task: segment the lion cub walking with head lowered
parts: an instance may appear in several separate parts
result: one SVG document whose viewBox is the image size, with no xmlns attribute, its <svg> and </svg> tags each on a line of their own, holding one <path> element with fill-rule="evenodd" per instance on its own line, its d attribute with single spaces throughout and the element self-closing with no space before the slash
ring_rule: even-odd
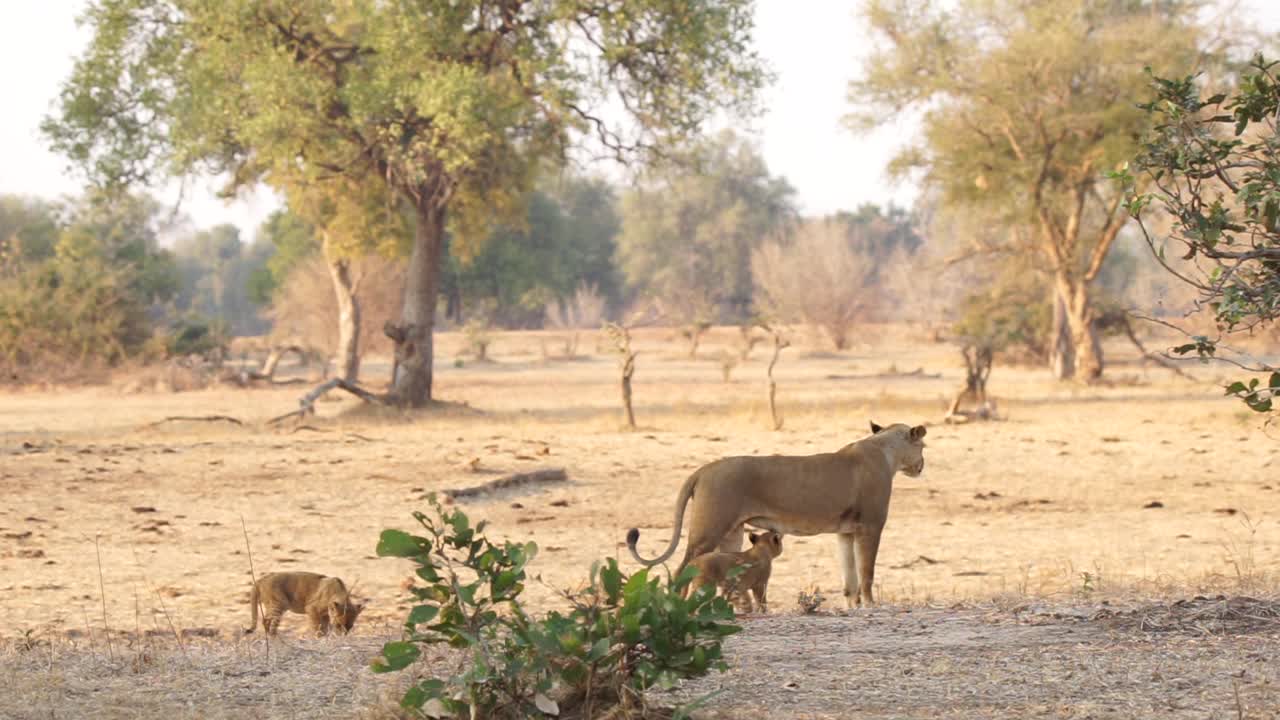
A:
<svg viewBox="0 0 1280 720">
<path fill-rule="evenodd" d="M 771 530 L 760 534 L 749 534 L 751 548 L 742 552 L 711 552 L 696 557 L 688 564 L 697 568 L 698 573 L 682 593 L 686 598 L 693 589 L 708 585 L 719 586 L 730 601 L 736 603 L 735 596 L 740 599 L 745 612 L 752 612 L 752 605 L 748 590 L 753 595 L 761 613 L 767 613 L 767 586 L 771 573 L 772 560 L 782 553 L 781 535 Z M 745 567 L 743 571 L 734 578 L 728 578 L 731 569 Z"/>
<path fill-rule="evenodd" d="M 319 635 L 325 635 L 332 628 L 344 635 L 350 631 L 365 605 L 355 604 L 341 579 L 309 572 L 267 573 L 254 584 L 250 594 L 251 612 L 251 625 L 244 633 L 253 633 L 257 628 L 259 602 L 263 608 L 262 624 L 268 635 L 275 635 L 281 618 L 286 611 L 307 615 L 312 629 Z"/>
</svg>

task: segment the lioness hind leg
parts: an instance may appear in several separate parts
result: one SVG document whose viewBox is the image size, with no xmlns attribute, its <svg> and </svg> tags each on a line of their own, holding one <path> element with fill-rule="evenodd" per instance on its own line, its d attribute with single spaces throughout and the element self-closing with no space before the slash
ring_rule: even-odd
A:
<svg viewBox="0 0 1280 720">
<path fill-rule="evenodd" d="M 874 576 L 874 570 L 881 534 L 881 528 L 867 528 L 856 534 L 855 554 L 860 586 L 859 604 L 873 605 L 872 591 Z"/>
<path fill-rule="evenodd" d="M 852 610 L 859 597 L 859 577 L 857 569 L 855 547 L 856 542 L 855 537 L 852 533 L 842 533 L 837 535 L 840 566 L 843 574 L 844 586 L 843 593 L 846 599 L 847 607 Z"/>
<path fill-rule="evenodd" d="M 736 552 L 740 550 L 742 545 L 743 523 L 728 526 L 695 529 L 691 527 L 685 556 L 676 572 L 677 575 L 695 558 L 701 555 L 717 551 L 730 552 Z"/>
</svg>

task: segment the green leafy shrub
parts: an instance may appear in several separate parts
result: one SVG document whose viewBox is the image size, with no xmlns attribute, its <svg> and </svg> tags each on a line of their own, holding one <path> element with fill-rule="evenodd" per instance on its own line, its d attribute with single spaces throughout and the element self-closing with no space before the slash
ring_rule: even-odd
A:
<svg viewBox="0 0 1280 720">
<path fill-rule="evenodd" d="M 0 364 L 9 372 L 54 366 L 113 365 L 138 352 L 152 333 L 146 305 L 130 287 L 130 272 L 94 261 L 73 262 L 59 258 L 42 262 L 0 279 Z"/>
<path fill-rule="evenodd" d="M 1280 393 L 1280 366 L 1246 357 L 1223 342 L 1226 337 L 1277 331 L 1280 318 L 1280 139 L 1275 130 L 1275 110 L 1280 100 L 1280 62 L 1255 55 L 1231 91 L 1209 95 L 1197 76 L 1166 78 L 1150 75 L 1154 97 L 1140 105 L 1154 125 L 1133 163 L 1108 174 L 1126 189 L 1126 208 L 1161 266 L 1198 292 L 1198 306 L 1209 310 L 1216 326 L 1217 336 L 1190 335 L 1187 342 L 1170 349 L 1172 354 L 1225 362 L 1264 376 L 1229 382 L 1224 391 L 1258 412 L 1274 412 Z M 1167 227 L 1152 223 L 1153 218 L 1169 218 Z"/>
<path fill-rule="evenodd" d="M 463 511 L 446 509 L 431 495 L 432 515 L 413 513 L 423 529 L 421 536 L 391 529 L 383 531 L 376 550 L 379 556 L 408 558 L 417 564 L 416 575 L 426 584 L 410 589 L 418 603 L 408 614 L 403 640 L 386 644 L 373 668 L 376 673 L 404 670 L 420 657 L 424 645 L 445 644 L 460 651 L 451 673 L 433 673 L 415 683 L 401 701 L 405 708 L 436 717 L 521 718 L 550 715 L 590 718 L 607 709 L 638 710 L 642 692 L 651 687 L 671 688 L 680 680 L 727 668 L 722 657 L 722 638 L 738 631 L 731 606 L 710 588 L 698 589 L 685 600 L 679 593 L 695 575 L 693 567 L 667 584 L 644 569 L 627 577 L 612 558 L 593 564 L 586 589 L 563 593 L 571 609 L 536 618 L 525 612 L 519 601 L 537 547 L 532 543 L 494 543 L 484 536 L 484 521 L 472 526 Z"/>
</svg>

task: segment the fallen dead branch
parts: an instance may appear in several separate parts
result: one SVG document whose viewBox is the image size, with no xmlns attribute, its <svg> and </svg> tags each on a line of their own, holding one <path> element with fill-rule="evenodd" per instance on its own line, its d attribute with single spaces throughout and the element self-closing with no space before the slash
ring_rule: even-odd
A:
<svg viewBox="0 0 1280 720">
<path fill-rule="evenodd" d="M 315 413 L 314 404 L 321 397 L 333 389 L 341 389 L 367 402 L 382 405 L 388 405 L 386 398 L 375 394 L 361 388 L 340 378 L 335 378 L 322 383 L 302 397 L 299 402 L 300 409 L 269 419 L 266 424 L 271 426 L 292 418 L 303 418 Z"/>
<path fill-rule="evenodd" d="M 825 379 L 838 380 L 888 379 L 899 378 L 937 379 L 942 377 L 942 373 L 926 373 L 922 366 L 912 371 L 903 372 L 892 369 L 878 373 L 856 374 L 827 374 Z"/>
<path fill-rule="evenodd" d="M 559 483 L 567 481 L 568 477 L 564 468 L 548 468 L 525 472 L 517 473 L 505 476 L 474 486 L 455 489 L 446 489 L 441 494 L 448 500 L 476 496 L 502 490 L 528 485 Z"/>
<path fill-rule="evenodd" d="M 170 422 L 228 422 L 238 426 L 244 426 L 244 422 L 234 417 L 223 415 L 209 415 L 205 416 L 169 416 L 161 420 L 146 424 L 142 427 L 147 428 L 155 427 Z"/>
<path fill-rule="evenodd" d="M 223 383 L 232 384 L 242 387 L 248 387 L 262 382 L 273 386 L 299 384 L 304 384 L 307 380 L 300 378 L 294 378 L 283 380 L 276 380 L 274 376 L 281 360 L 289 354 L 296 354 L 301 362 L 305 365 L 310 359 L 310 353 L 303 347 L 295 345 L 273 347 L 260 370 L 254 370 L 246 368 L 225 372 L 219 379 Z"/>
</svg>

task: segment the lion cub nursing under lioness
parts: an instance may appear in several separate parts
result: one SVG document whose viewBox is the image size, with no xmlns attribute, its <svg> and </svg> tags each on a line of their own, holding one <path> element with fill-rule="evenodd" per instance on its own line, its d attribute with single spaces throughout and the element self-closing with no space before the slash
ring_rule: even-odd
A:
<svg viewBox="0 0 1280 720">
<path fill-rule="evenodd" d="M 752 612 L 752 603 L 747 591 L 753 594 L 761 612 L 767 613 L 766 589 L 771 573 L 772 560 L 782 553 L 781 535 L 771 530 L 760 534 L 749 534 L 751 548 L 742 552 L 712 552 L 701 555 L 693 559 L 689 564 L 697 568 L 698 573 L 682 593 L 686 598 L 693 589 L 708 585 L 719 586 L 732 603 L 737 596 L 745 608 L 744 612 Z M 727 577 L 731 569 L 745 566 L 744 570 L 734 578 Z"/>
<path fill-rule="evenodd" d="M 312 629 L 319 635 L 327 634 L 331 627 L 343 635 L 350 631 L 365 605 L 353 603 L 345 584 L 338 578 L 307 572 L 267 573 L 255 583 L 250 593 L 251 613 L 251 625 L 244 633 L 255 632 L 258 622 L 258 607 L 260 602 L 263 608 L 262 624 L 269 635 L 275 635 L 281 618 L 286 611 L 307 615 Z"/>
</svg>

